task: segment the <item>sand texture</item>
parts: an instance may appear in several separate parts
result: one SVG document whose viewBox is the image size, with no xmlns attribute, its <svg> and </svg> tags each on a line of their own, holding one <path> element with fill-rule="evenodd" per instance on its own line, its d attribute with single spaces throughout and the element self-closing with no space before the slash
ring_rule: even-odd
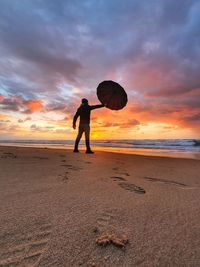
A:
<svg viewBox="0 0 200 267">
<path fill-rule="evenodd" d="M 0 149 L 0 266 L 35 266 L 53 267 L 94 266 L 98 267 L 169 266 L 200 266 L 200 161 L 196 160 L 140 156 L 101 152 L 90 155 L 83 153 L 76 154 L 69 150 L 64 150 L 33 148 L 2 147 Z"/>
</svg>

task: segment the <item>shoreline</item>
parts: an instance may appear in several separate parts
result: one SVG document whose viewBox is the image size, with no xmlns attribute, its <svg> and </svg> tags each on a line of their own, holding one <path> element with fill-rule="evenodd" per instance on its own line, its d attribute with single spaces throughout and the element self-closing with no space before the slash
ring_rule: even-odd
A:
<svg viewBox="0 0 200 267">
<path fill-rule="evenodd" d="M 104 152 L 121 154 L 132 155 L 138 155 L 142 156 L 172 158 L 189 159 L 200 160 L 200 153 L 198 152 L 185 151 L 181 151 L 158 149 L 153 149 L 129 148 L 109 147 L 105 147 L 93 146 L 92 149 L 95 152 Z M 36 144 L 18 144 L 14 143 L 12 144 L 0 144 L 0 147 L 20 147 L 33 148 L 37 148 L 46 149 L 46 148 L 50 149 L 67 150 L 73 150 L 73 145 L 62 145 Z M 84 145 L 80 145 L 80 149 L 79 149 L 81 153 L 84 153 L 85 149 Z"/>
</svg>

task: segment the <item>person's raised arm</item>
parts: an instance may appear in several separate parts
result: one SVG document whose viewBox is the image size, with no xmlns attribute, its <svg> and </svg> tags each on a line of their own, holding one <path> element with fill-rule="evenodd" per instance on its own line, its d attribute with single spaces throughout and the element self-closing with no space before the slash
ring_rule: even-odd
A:
<svg viewBox="0 0 200 267">
<path fill-rule="evenodd" d="M 97 105 L 94 105 L 90 106 L 90 110 L 92 110 L 100 108 L 105 107 L 105 105 L 101 104 Z"/>
<path fill-rule="evenodd" d="M 80 112 L 78 108 L 77 111 L 73 119 L 73 128 L 76 129 L 76 122 L 79 116 L 80 116 Z"/>
</svg>

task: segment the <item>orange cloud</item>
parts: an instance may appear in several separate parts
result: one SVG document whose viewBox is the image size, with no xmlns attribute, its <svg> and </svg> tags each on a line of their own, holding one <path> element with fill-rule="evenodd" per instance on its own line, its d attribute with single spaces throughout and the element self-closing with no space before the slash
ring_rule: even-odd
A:
<svg viewBox="0 0 200 267">
<path fill-rule="evenodd" d="M 0 105 L 3 111 L 10 111 L 23 113 L 27 113 L 27 114 L 39 111 L 43 109 L 43 104 L 42 100 L 34 99 L 25 100 L 24 98 L 17 96 L 14 95 L 6 97 L 0 95 Z"/>
<path fill-rule="evenodd" d="M 42 110 L 43 106 L 43 104 L 41 100 L 29 100 L 26 102 L 27 110 L 28 108 L 27 113 L 31 113 L 36 112 Z"/>
<path fill-rule="evenodd" d="M 9 116 L 4 114 L 0 114 L 0 122 L 10 122 L 10 118 L 9 120 L 10 117 Z"/>
</svg>

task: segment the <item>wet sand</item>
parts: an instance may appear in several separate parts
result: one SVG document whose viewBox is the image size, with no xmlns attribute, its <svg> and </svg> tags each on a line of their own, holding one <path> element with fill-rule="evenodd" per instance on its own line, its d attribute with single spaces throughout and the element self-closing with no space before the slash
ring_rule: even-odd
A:
<svg viewBox="0 0 200 267">
<path fill-rule="evenodd" d="M 179 159 L 130 155 L 102 152 L 97 152 L 93 155 L 88 155 L 84 153 L 74 154 L 70 150 L 10 147 L 1 146 L 0 152 L 0 266 L 61 266 L 65 267 L 78 266 L 114 267 L 121 266 L 200 266 L 200 160 Z M 128 241 L 121 247 L 114 242 L 108 242 L 103 246 L 95 241 L 102 240 L 102 236 L 114 237 L 119 242 L 125 235 Z"/>
</svg>

